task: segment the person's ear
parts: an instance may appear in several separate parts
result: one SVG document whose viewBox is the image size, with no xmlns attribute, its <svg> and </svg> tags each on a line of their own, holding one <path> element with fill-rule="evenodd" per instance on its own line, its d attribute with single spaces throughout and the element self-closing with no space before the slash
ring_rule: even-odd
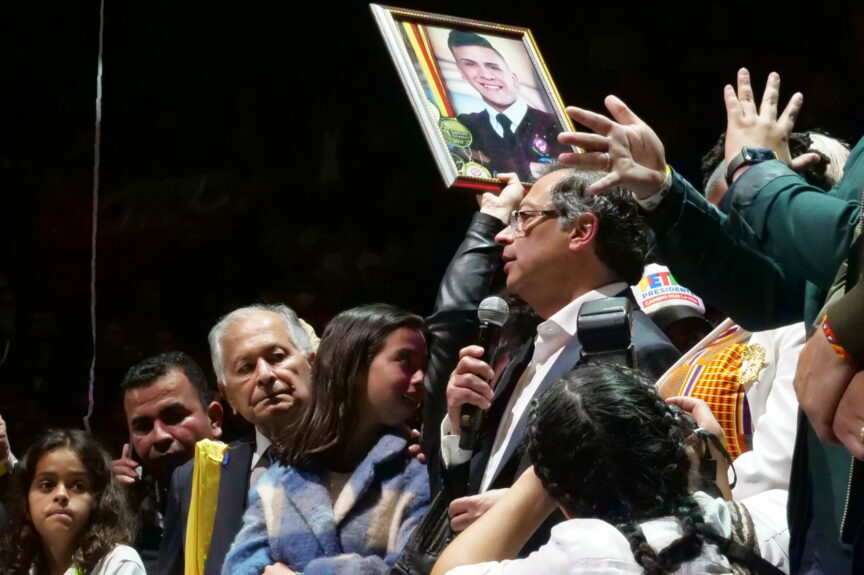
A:
<svg viewBox="0 0 864 575">
<path fill-rule="evenodd" d="M 218 401 L 212 401 L 207 409 L 207 414 L 210 421 L 210 425 L 212 432 L 213 439 L 219 439 L 222 434 L 222 425 L 224 412 L 221 403 Z"/>
<path fill-rule="evenodd" d="M 573 225 L 569 232 L 569 249 L 572 251 L 580 251 L 593 243 L 599 230 L 599 222 L 595 213 L 587 212 L 579 215 L 574 221 Z"/>
<path fill-rule="evenodd" d="M 311 367 L 312 366 L 313 366 L 317 357 L 317 353 L 313 351 L 309 355 L 307 359 Z"/>
<path fill-rule="evenodd" d="M 515 73 L 512 73 L 512 80 L 517 91 L 521 88 L 521 84 L 518 77 Z"/>
<path fill-rule="evenodd" d="M 217 388 L 220 396 L 228 405 L 231 409 L 232 413 L 236 415 L 238 413 L 236 409 L 232 406 L 228 398 L 227 391 L 227 387 L 224 382 L 220 381 L 217 384 Z"/>
</svg>

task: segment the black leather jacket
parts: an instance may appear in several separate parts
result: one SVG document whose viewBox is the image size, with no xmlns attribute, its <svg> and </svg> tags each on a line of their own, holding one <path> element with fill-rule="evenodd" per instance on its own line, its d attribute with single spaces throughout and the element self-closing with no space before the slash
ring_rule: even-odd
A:
<svg viewBox="0 0 864 575">
<path fill-rule="evenodd" d="M 427 459 L 432 493 L 436 492 L 440 484 L 440 425 L 447 412 L 446 391 L 449 376 L 457 364 L 459 351 L 473 342 L 478 327 L 477 310 L 480 303 L 489 293 L 494 279 L 501 266 L 501 255 L 503 248 L 494 242 L 495 235 L 504 227 L 504 223 L 492 216 L 478 212 L 474 216 L 463 241 L 450 263 L 442 279 L 433 313 L 427 319 L 427 328 L 430 333 L 429 357 L 425 380 L 426 395 L 423 406 L 423 424 L 421 444 Z"/>
</svg>

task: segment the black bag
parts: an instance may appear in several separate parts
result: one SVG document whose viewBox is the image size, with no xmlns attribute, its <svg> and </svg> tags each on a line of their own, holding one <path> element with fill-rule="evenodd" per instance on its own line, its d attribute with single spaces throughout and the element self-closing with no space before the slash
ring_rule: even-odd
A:
<svg viewBox="0 0 864 575">
<path fill-rule="evenodd" d="M 455 536 L 449 525 L 450 521 L 448 510 L 451 499 L 446 487 L 442 487 L 435 495 L 428 511 L 409 539 L 396 562 L 389 571 L 390 575 L 425 575 L 430 573 L 440 554 Z"/>
</svg>

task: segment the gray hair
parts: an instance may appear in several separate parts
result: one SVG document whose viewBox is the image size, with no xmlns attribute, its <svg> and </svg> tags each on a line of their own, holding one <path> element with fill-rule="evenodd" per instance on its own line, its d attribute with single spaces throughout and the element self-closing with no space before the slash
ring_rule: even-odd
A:
<svg viewBox="0 0 864 575">
<path fill-rule="evenodd" d="M 594 244 L 597 257 L 602 263 L 629 284 L 634 285 L 640 280 L 650 246 L 650 236 L 647 226 L 639 213 L 632 192 L 621 187 L 616 187 L 593 196 L 586 194 L 587 187 L 608 174 L 600 171 L 571 170 L 556 183 L 551 191 L 551 201 L 560 212 L 558 223 L 562 229 L 571 229 L 579 216 L 585 213 L 594 213 L 598 220 L 598 229 Z"/>
<path fill-rule="evenodd" d="M 826 168 L 825 175 L 832 187 L 836 185 L 843 176 L 844 172 L 844 168 L 850 154 L 850 151 L 843 141 L 827 135 L 812 131 L 808 132 L 811 142 L 808 151 L 816 151 L 821 153 L 830 160 Z"/>
<path fill-rule="evenodd" d="M 308 358 L 314 352 L 314 347 L 304 323 L 291 308 L 283 304 L 267 304 L 259 303 L 236 309 L 224 316 L 213 326 L 208 335 L 212 362 L 217 382 L 224 382 L 224 371 L 222 341 L 226 329 L 239 320 L 261 311 L 273 313 L 283 318 L 286 324 L 290 336 L 295 346 Z"/>
</svg>

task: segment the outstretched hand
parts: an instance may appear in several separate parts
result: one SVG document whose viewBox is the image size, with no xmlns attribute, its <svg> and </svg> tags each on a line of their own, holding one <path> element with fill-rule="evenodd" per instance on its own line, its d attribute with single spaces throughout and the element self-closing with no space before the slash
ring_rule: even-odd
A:
<svg viewBox="0 0 864 575">
<path fill-rule="evenodd" d="M 800 92 L 793 95 L 781 115 L 777 116 L 779 98 L 780 76 L 775 72 L 771 72 L 768 77 L 760 106 L 757 109 L 749 72 L 746 68 L 740 68 L 737 77 L 737 91 L 730 85 L 724 86 L 724 97 L 727 113 L 727 128 L 725 144 L 725 157 L 727 164 L 732 161 L 744 146 L 773 149 L 781 161 L 792 164 L 788 141 L 803 103 L 803 96 Z"/>
<path fill-rule="evenodd" d="M 658 191 L 664 182 L 666 164 L 663 144 L 651 127 L 632 112 L 623 101 L 613 95 L 605 98 L 605 105 L 613 119 L 578 107 L 567 107 L 567 113 L 572 119 L 596 132 L 564 132 L 559 135 L 559 142 L 583 148 L 584 152 L 570 152 L 560 154 L 559 159 L 561 163 L 582 168 L 609 171 L 607 175 L 590 186 L 586 192 L 596 194 L 617 186 L 621 186 L 632 191 L 640 199 L 646 199 Z"/>
</svg>

